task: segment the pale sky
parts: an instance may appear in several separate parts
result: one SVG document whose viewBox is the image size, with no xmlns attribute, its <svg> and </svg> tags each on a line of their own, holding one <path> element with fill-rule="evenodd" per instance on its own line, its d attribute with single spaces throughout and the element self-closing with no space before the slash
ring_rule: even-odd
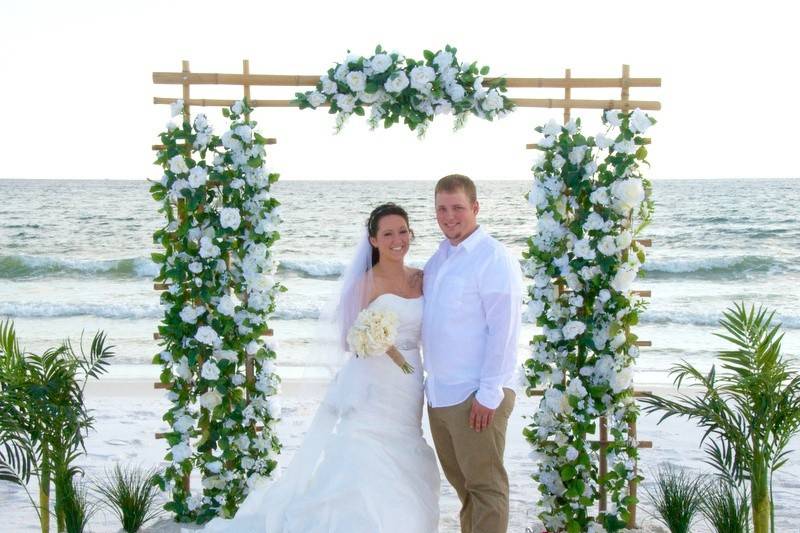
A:
<svg viewBox="0 0 800 533">
<path fill-rule="evenodd" d="M 369 55 L 377 44 L 419 59 L 424 49 L 438 50 L 448 43 L 459 48 L 458 59 L 491 66 L 491 74 L 513 77 L 561 77 L 568 66 L 576 77 L 618 77 L 625 62 L 634 77 L 662 77 L 661 89 L 632 89 L 631 98 L 662 101 L 652 133 L 650 178 L 799 177 L 794 161 L 800 105 L 797 54 L 800 44 L 791 2 L 641 1 L 462 2 L 405 0 L 394 2 L 277 2 L 184 0 L 88 1 L 1 0 L 0 15 L 0 101 L 3 105 L 0 143 L 5 149 L 0 178 L 158 179 L 150 146 L 169 117 L 168 106 L 154 106 L 152 96 L 179 96 L 179 87 L 152 85 L 152 71 L 180 71 L 180 59 L 188 59 L 196 72 L 240 72 L 242 59 L 250 58 L 251 72 L 262 74 L 322 74 L 348 51 Z M 278 144 L 268 148 L 270 167 L 285 179 L 433 179 L 457 171 L 479 179 L 529 179 L 534 152 L 524 150 L 525 144 L 539 139 L 533 127 L 561 115 L 561 110 L 518 109 L 511 117 L 490 124 L 472 116 L 465 129 L 452 133 L 452 117 L 438 117 L 423 142 L 402 125 L 370 133 L 363 118 L 353 117 L 339 136 L 332 135 L 334 118 L 324 110 L 258 109 L 254 114 L 264 135 L 278 138 Z M 193 95 L 239 98 L 239 88 L 200 88 Z M 295 88 L 254 90 L 254 98 L 292 98 Z M 599 124 L 599 110 L 580 110 L 592 135 Z M 508 93 L 511 97 L 561 97 L 561 90 Z M 573 98 L 616 98 L 618 89 L 608 94 L 573 89 Z M 208 109 L 211 122 L 221 124 L 220 109 Z"/>
</svg>

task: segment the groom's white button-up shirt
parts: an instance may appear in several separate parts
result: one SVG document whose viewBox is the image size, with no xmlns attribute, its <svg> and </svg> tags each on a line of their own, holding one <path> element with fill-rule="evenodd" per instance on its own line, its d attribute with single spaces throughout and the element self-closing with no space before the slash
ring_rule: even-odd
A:
<svg viewBox="0 0 800 533">
<path fill-rule="evenodd" d="M 512 258 L 503 245 L 478 227 L 469 237 L 454 247 L 445 239 L 424 267 L 424 285 L 425 303 L 422 334 L 424 365 L 426 376 L 425 386 L 428 403 L 433 407 L 442 407 L 461 403 L 476 391 L 476 399 L 483 405 L 493 409 L 498 407 L 504 396 L 503 387 L 513 388 L 520 323 L 522 292 L 522 279 L 519 263 Z"/>
</svg>

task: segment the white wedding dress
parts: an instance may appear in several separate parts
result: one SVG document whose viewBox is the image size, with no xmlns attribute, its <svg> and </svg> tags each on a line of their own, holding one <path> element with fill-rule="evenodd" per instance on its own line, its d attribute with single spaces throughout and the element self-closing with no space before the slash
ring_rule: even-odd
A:
<svg viewBox="0 0 800 533">
<path fill-rule="evenodd" d="M 440 478 L 434 452 L 424 439 L 421 427 L 423 400 L 422 366 L 419 349 L 423 304 L 423 298 L 409 299 L 386 293 L 375 299 L 368 308 L 394 311 L 398 317 L 398 336 L 395 344 L 416 372 L 407 375 L 387 356 L 350 359 L 339 372 L 330 387 L 300 448 L 283 476 L 273 484 L 251 492 L 233 520 L 214 519 L 203 531 L 238 533 L 434 533 L 438 530 Z"/>
</svg>

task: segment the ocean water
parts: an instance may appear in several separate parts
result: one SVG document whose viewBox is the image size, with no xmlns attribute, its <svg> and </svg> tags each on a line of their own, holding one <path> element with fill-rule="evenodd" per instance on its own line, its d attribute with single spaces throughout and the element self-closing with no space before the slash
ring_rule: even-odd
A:
<svg viewBox="0 0 800 533">
<path fill-rule="evenodd" d="M 159 350 L 152 336 L 162 312 L 151 278 L 157 270 L 148 257 L 155 250 L 150 236 L 160 223 L 157 203 L 149 197 L 147 182 L 26 180 L 0 180 L 0 319 L 13 318 L 24 346 L 34 351 L 103 328 L 117 349 L 116 371 L 124 375 L 151 374 L 150 360 Z M 783 324 L 785 353 L 800 354 L 800 180 L 658 180 L 654 182 L 655 217 L 643 236 L 653 240 L 643 276 L 636 286 L 654 294 L 636 332 L 654 345 L 643 349 L 638 364 L 638 382 L 669 383 L 668 368 L 682 358 L 706 368 L 710 366 L 715 352 L 726 344 L 715 336 L 722 311 L 734 301 L 768 305 Z M 284 205 L 284 223 L 276 250 L 280 263 L 278 277 L 288 287 L 270 324 L 279 343 L 279 358 L 285 371 L 311 366 L 325 357 L 315 322 L 325 301 L 330 298 L 370 210 L 383 201 L 393 201 L 407 208 L 416 237 L 407 262 L 421 267 L 442 239 L 433 215 L 433 182 L 407 181 L 344 182 L 284 181 L 272 189 Z M 479 181 L 480 223 L 519 257 L 535 227 L 535 215 L 523 197 L 530 183 L 519 181 Z M 526 358 L 526 345 L 536 328 L 525 323 L 520 344 L 520 362 Z"/>
</svg>

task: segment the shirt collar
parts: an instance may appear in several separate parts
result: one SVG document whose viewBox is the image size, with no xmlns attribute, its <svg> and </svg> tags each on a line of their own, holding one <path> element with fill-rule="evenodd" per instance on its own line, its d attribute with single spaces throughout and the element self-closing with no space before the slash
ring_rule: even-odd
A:
<svg viewBox="0 0 800 533">
<path fill-rule="evenodd" d="M 452 249 L 454 253 L 458 249 L 462 248 L 468 253 L 474 249 L 486 235 L 481 226 L 479 225 L 472 234 Z M 450 246 L 449 240 L 445 239 L 440 245 L 440 249 L 444 251 L 447 246 Z"/>
</svg>

